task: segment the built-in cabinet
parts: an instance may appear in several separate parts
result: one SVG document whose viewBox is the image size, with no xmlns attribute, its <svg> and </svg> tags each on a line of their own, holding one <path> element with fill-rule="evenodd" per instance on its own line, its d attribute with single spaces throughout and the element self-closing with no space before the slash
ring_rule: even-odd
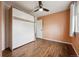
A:
<svg viewBox="0 0 79 59">
<path fill-rule="evenodd" d="M 34 22 L 34 17 L 31 15 L 21 11 L 15 8 L 12 8 L 12 6 L 9 10 L 9 18 L 10 16 L 9 23 L 9 27 L 10 33 L 9 34 L 10 36 L 8 42 L 9 40 L 9 46 L 12 50 L 23 45 L 33 41 L 35 40 L 35 35 L 34 28 L 34 24 L 35 20 Z"/>
</svg>

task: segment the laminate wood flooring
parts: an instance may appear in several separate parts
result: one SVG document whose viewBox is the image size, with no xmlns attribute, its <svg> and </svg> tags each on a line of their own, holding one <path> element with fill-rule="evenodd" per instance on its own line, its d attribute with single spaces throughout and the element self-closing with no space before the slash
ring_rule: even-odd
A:
<svg viewBox="0 0 79 59">
<path fill-rule="evenodd" d="M 37 39 L 37 40 L 27 44 L 23 46 L 13 50 L 13 51 L 8 50 L 10 49 L 5 49 L 3 52 L 3 57 L 69 57 L 74 56 L 72 57 L 76 56 L 76 54 L 71 45 L 67 44 L 60 43 L 46 40 L 42 39 Z"/>
</svg>

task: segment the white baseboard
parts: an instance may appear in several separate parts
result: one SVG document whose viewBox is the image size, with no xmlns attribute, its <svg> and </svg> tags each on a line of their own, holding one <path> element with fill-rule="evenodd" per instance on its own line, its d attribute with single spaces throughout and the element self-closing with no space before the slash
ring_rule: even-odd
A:
<svg viewBox="0 0 79 59">
<path fill-rule="evenodd" d="M 66 44 L 72 44 L 69 42 L 67 42 L 55 40 L 50 39 L 49 41 L 53 41 Z M 46 38 L 41 38 L 47 40 L 49 39 Z"/>
</svg>

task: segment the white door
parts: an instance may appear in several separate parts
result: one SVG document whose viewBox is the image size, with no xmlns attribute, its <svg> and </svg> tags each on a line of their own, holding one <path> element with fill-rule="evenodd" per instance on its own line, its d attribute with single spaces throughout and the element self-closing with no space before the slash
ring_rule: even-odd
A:
<svg viewBox="0 0 79 59">
<path fill-rule="evenodd" d="M 37 20 L 36 26 L 37 24 L 36 28 L 37 26 L 36 37 L 38 38 L 42 38 L 43 34 L 42 36 L 42 20 Z"/>
</svg>

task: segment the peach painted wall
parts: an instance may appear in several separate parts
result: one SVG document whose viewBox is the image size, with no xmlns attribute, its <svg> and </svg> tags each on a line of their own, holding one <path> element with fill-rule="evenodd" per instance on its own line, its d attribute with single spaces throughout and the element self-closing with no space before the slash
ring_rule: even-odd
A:
<svg viewBox="0 0 79 59">
<path fill-rule="evenodd" d="M 43 21 L 43 38 L 49 40 L 56 41 L 60 41 L 69 42 L 69 37 L 70 39 L 69 34 L 69 32 L 70 28 L 69 30 L 70 22 L 70 12 L 71 11 L 68 10 L 64 11 L 52 14 L 45 16 L 40 17 L 37 19 L 42 19 Z"/>
</svg>

